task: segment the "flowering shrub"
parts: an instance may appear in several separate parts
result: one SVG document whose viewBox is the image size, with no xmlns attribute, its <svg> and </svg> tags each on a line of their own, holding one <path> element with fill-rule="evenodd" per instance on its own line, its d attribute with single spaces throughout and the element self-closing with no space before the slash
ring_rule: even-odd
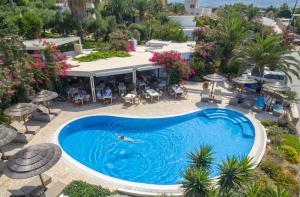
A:
<svg viewBox="0 0 300 197">
<path fill-rule="evenodd" d="M 51 43 L 47 42 L 43 40 L 38 41 L 43 44 L 42 45 L 46 47 L 44 50 L 40 51 L 35 51 L 33 57 L 27 54 L 26 53 L 26 57 L 33 73 L 35 82 L 39 86 L 37 87 L 42 86 L 46 84 L 46 82 L 55 81 L 60 77 L 58 76 L 65 76 L 67 75 L 67 71 L 70 66 L 66 61 L 66 56 L 60 51 L 59 47 Z"/>
<path fill-rule="evenodd" d="M 190 76 L 191 75 L 195 74 L 194 70 L 190 65 L 189 61 L 186 59 L 181 57 L 181 54 L 175 51 L 171 51 L 169 52 L 157 53 L 157 52 L 153 54 L 152 58 L 150 58 L 150 61 L 156 63 L 156 64 L 164 66 L 164 67 L 169 75 L 170 79 L 170 83 L 177 83 L 183 80 L 188 80 Z"/>
<path fill-rule="evenodd" d="M 193 34 L 194 39 L 198 42 L 198 41 L 205 40 L 207 36 L 208 30 L 204 27 L 196 27 L 193 31 L 192 36 Z"/>
<path fill-rule="evenodd" d="M 123 32 L 119 30 L 114 32 L 113 32 L 109 34 L 109 39 L 111 46 L 112 50 L 117 50 L 130 51 L 129 46 L 128 39 L 127 35 Z"/>
<path fill-rule="evenodd" d="M 54 45 L 41 40 L 40 42 L 47 48 L 39 52 L 38 51 L 31 55 L 24 53 L 24 47 L 21 39 L 13 34 L 0 38 L 0 106 L 5 107 L 11 103 L 23 101 L 27 98 L 29 92 L 38 89 L 45 88 L 47 83 L 54 82 L 61 76 L 65 76 L 70 65 L 66 63 L 65 58 L 66 58 L 60 51 L 58 47 Z"/>
</svg>

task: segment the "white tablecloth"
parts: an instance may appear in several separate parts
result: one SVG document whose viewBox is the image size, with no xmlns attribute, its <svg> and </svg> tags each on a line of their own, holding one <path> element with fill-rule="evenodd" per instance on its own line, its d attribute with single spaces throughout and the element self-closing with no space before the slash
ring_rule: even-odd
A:
<svg viewBox="0 0 300 197">
<path fill-rule="evenodd" d="M 184 92 L 182 88 L 178 86 L 172 86 L 172 90 L 177 94 L 182 94 Z"/>
<path fill-rule="evenodd" d="M 159 96 L 159 93 L 153 89 L 147 89 L 146 91 L 149 95 L 153 97 L 154 96 Z"/>
</svg>

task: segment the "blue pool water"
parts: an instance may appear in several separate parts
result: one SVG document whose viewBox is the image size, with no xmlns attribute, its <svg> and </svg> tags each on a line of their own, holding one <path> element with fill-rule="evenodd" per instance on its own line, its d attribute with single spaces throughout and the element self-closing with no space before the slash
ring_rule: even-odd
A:
<svg viewBox="0 0 300 197">
<path fill-rule="evenodd" d="M 254 142 L 254 129 L 252 124 L 246 117 L 239 113 L 230 110 L 215 108 L 211 108 L 180 116 L 163 118 L 129 118 L 109 116 L 93 116 L 81 118 L 74 121 L 65 126 L 61 131 L 58 137 L 59 143 L 66 153 L 82 164 L 94 170 L 109 176 L 129 181 L 153 184 L 174 184 L 182 182 L 182 174 L 189 164 L 189 160 L 187 154 L 192 151 L 198 150 L 201 144 L 207 144 L 213 146 L 215 162 L 212 167 L 212 176 L 218 175 L 217 164 L 230 155 L 242 156 L 247 155 L 250 151 Z M 140 141 L 142 143 L 121 142 L 117 134 L 123 135 Z"/>
</svg>

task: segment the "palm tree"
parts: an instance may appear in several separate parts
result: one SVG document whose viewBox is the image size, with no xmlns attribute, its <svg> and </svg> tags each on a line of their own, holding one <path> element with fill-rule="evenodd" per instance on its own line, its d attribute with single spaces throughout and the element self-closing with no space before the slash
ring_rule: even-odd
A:
<svg viewBox="0 0 300 197">
<path fill-rule="evenodd" d="M 209 196 L 211 192 L 212 186 L 212 182 L 209 176 L 210 176 L 210 170 L 207 168 L 202 168 L 196 169 L 192 168 L 188 168 L 184 174 L 184 180 L 182 183 L 182 187 L 184 190 L 184 195 L 188 197 L 200 197 L 198 196 L 204 197 Z"/>
<path fill-rule="evenodd" d="M 127 6 L 130 2 L 126 0 L 110 0 L 107 4 L 107 8 L 111 13 L 112 14 L 116 16 L 117 22 L 118 23 L 123 23 L 123 15 L 127 12 L 130 6 Z"/>
<path fill-rule="evenodd" d="M 86 4 L 87 2 L 91 2 L 91 0 L 68 0 L 68 5 L 70 9 L 72 14 L 78 21 L 79 27 L 78 34 L 81 38 L 82 42 L 84 38 L 83 33 L 83 27 L 82 23 L 84 18 L 85 18 L 87 13 L 86 10 Z"/>
<path fill-rule="evenodd" d="M 235 12 L 231 12 L 233 13 L 226 13 L 220 21 L 214 30 L 213 33 L 217 45 L 220 49 L 220 53 L 219 55 L 221 59 L 220 67 L 223 72 L 228 72 L 231 71 L 227 69 L 227 64 L 233 55 L 233 51 L 243 42 L 249 37 L 249 32 L 246 27 L 247 22 L 244 18 L 242 14 Z"/>
<path fill-rule="evenodd" d="M 252 169 L 253 165 L 251 162 L 251 159 L 245 158 L 240 159 L 235 156 L 231 156 L 233 157 L 227 157 L 227 160 L 222 162 L 219 166 L 220 174 L 218 178 L 219 192 L 221 194 L 226 194 L 231 193 L 231 192 L 240 190 L 249 180 L 250 182 L 252 172 L 251 167 Z"/>
<path fill-rule="evenodd" d="M 262 186 L 259 182 L 255 182 L 255 183 L 248 185 L 242 192 L 242 196 L 247 197 L 259 197 L 260 195 L 260 191 L 261 193 Z"/>
<path fill-rule="evenodd" d="M 212 164 L 213 158 L 212 156 L 213 152 L 212 153 L 213 148 L 212 146 L 206 145 L 201 145 L 199 151 L 196 151 L 194 154 L 193 152 L 189 153 L 189 157 L 191 161 L 192 167 L 199 168 L 208 168 Z"/>
<path fill-rule="evenodd" d="M 135 0 L 134 3 L 135 8 L 139 11 L 139 15 L 140 21 L 143 21 L 145 16 L 145 12 L 147 9 L 149 4 L 148 0 Z"/>
<path fill-rule="evenodd" d="M 299 69 L 300 71 L 299 61 L 293 56 L 290 53 L 287 46 L 282 45 L 282 37 L 277 35 L 267 36 L 266 37 L 260 34 L 257 34 L 255 40 L 248 41 L 246 45 L 242 47 L 235 51 L 235 56 L 232 58 L 231 63 L 237 63 L 244 66 L 244 69 L 249 68 L 254 66 L 254 70 L 258 76 L 263 77 L 265 68 L 268 67 L 273 70 L 277 70 L 281 71 L 286 74 L 289 80 L 292 81 L 291 73 L 299 78 Z"/>
</svg>

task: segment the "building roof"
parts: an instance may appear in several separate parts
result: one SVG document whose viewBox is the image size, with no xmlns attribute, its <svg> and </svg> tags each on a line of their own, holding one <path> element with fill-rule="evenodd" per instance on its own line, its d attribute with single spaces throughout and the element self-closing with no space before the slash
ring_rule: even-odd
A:
<svg viewBox="0 0 300 197">
<path fill-rule="evenodd" d="M 45 38 L 39 39 L 27 40 L 22 43 L 26 46 L 26 50 L 41 50 L 47 48 L 42 44 L 41 40 L 46 41 L 50 43 L 52 43 L 58 46 L 60 46 L 66 44 L 75 42 L 80 41 L 80 38 L 78 37 L 62 37 L 60 38 Z"/>
<path fill-rule="evenodd" d="M 134 52 L 130 52 L 131 57 L 116 57 L 105 59 L 101 59 L 91 62 L 79 62 L 70 57 L 67 62 L 73 65 L 78 65 L 69 69 L 68 74 L 70 76 L 81 76 L 85 77 L 94 76 L 105 76 L 121 74 L 130 73 L 135 69 L 138 70 L 149 70 L 161 67 L 148 60 L 153 56 L 153 52 L 159 52 L 175 50 L 181 53 L 188 53 L 192 52 L 192 49 L 188 43 L 172 43 L 162 48 L 151 48 L 143 46 L 138 46 Z"/>
</svg>

